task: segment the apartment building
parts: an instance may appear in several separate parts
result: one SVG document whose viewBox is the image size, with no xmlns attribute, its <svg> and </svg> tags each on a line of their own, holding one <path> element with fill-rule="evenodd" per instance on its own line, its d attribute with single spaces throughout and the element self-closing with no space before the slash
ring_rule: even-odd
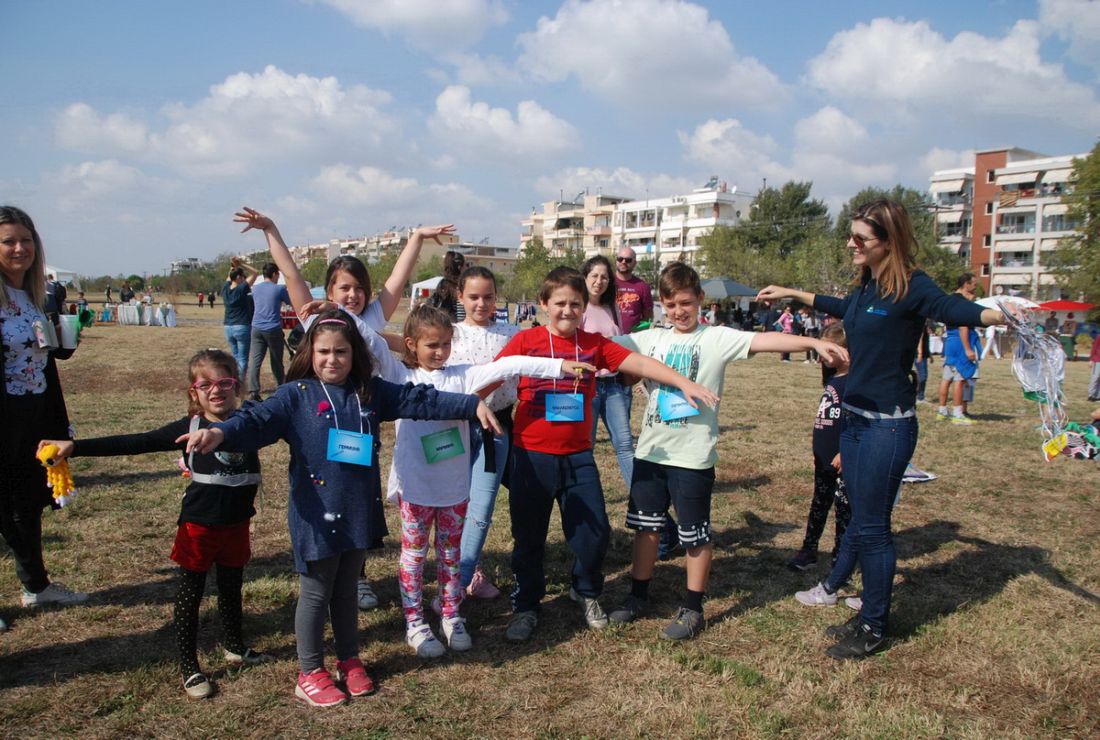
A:
<svg viewBox="0 0 1100 740">
<path fill-rule="evenodd" d="M 581 249 L 587 257 L 596 254 L 612 254 L 621 246 L 630 246 L 640 255 L 664 264 L 678 260 L 694 263 L 700 239 L 717 226 L 735 226 L 748 214 L 753 198 L 713 178 L 708 185 L 686 194 L 660 198 L 630 199 L 602 194 L 592 195 L 579 194 L 574 201 L 550 201 L 543 204 L 541 212 L 533 211 L 530 217 L 522 222 L 521 249 L 538 237 L 554 257 L 570 249 Z"/>
<path fill-rule="evenodd" d="M 1062 297 L 1053 275 L 1046 268 L 1044 257 L 1058 247 L 1059 241 L 1073 234 L 1078 226 L 1069 220 L 1061 197 L 1072 185 L 1073 160 L 1088 154 L 1050 156 L 1014 147 L 977 151 L 973 167 L 936 171 L 931 178 L 930 191 L 937 209 L 938 243 L 964 256 L 988 293 L 1014 293 L 1045 301 Z"/>
</svg>

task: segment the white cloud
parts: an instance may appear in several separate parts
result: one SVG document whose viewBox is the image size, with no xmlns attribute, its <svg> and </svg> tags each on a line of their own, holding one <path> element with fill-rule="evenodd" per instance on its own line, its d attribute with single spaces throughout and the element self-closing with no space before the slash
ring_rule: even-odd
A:
<svg viewBox="0 0 1100 740">
<path fill-rule="evenodd" d="M 689 161 L 705 166 L 712 172 L 743 190 L 754 191 L 763 178 L 768 178 L 775 184 L 797 177 L 795 173 L 775 159 L 779 148 L 774 139 L 767 135 L 759 135 L 747 129 L 736 119 L 715 120 L 711 119 L 696 127 L 692 133 L 679 132 L 678 136 L 685 151 L 685 156 Z"/>
<path fill-rule="evenodd" d="M 934 171 L 974 166 L 974 150 L 955 150 L 937 147 L 933 147 L 920 157 L 919 166 L 929 177 Z"/>
<path fill-rule="evenodd" d="M 454 67 L 454 78 L 461 84 L 467 86 L 488 86 L 511 85 L 519 84 L 523 79 L 513 64 L 506 62 L 495 56 L 482 56 L 478 54 L 458 52 L 442 54 L 440 58 Z"/>
<path fill-rule="evenodd" d="M 572 125 L 530 100 L 518 102 L 514 117 L 510 110 L 492 107 L 486 103 L 471 100 L 469 88 L 455 85 L 446 88 L 436 99 L 436 110 L 429 120 L 429 127 L 436 135 L 454 150 L 453 154 L 457 157 L 514 161 L 515 157 L 523 157 L 525 161 L 536 161 L 549 159 L 574 149 L 579 145 L 579 133 Z"/>
<path fill-rule="evenodd" d="M 356 207 L 366 207 L 422 214 L 438 213 L 444 210 L 452 214 L 468 209 L 481 209 L 490 207 L 490 200 L 476 194 L 465 185 L 457 183 L 423 184 L 413 177 L 399 177 L 377 167 L 367 166 L 354 168 L 346 163 L 324 167 L 310 182 L 310 188 L 326 204 Z"/>
<path fill-rule="evenodd" d="M 1044 33 L 1056 35 L 1062 40 L 1068 43 L 1068 56 L 1100 73 L 1100 3 L 1093 0 L 1039 0 L 1039 24 Z"/>
<path fill-rule="evenodd" d="M 961 124 L 986 136 L 996 132 L 1015 133 L 1023 121 L 1042 121 L 1074 130 L 1093 131 L 1100 125 L 1100 106 L 1092 89 L 1069 80 L 1061 66 L 1043 61 L 1039 53 L 1039 25 L 1033 21 L 1019 20 L 1003 38 L 993 38 L 966 31 L 948 40 L 923 21 L 912 22 L 881 18 L 835 34 L 823 52 L 808 63 L 808 82 L 840 100 L 855 101 L 865 117 L 904 123 L 915 118 L 918 125 L 930 119 Z"/>
<path fill-rule="evenodd" d="M 440 47 L 451 48 L 465 48 L 479 41 L 490 28 L 503 24 L 509 19 L 501 0 L 320 0 L 343 14 L 361 27 L 399 35 L 412 46 L 429 49 Z"/>
<path fill-rule="evenodd" d="M 591 2 L 566 0 L 554 18 L 540 17 L 535 31 L 520 35 L 517 42 L 522 49 L 519 65 L 540 82 L 560 82 L 573 75 L 584 89 L 627 107 L 651 109 L 655 106 L 748 104 L 768 108 L 786 101 L 790 94 L 771 71 L 755 58 L 738 55 L 723 24 L 710 19 L 706 8 L 679 0 L 598 0 Z"/>
<path fill-rule="evenodd" d="M 126 220 L 142 206 L 153 204 L 161 207 L 180 195 L 186 189 L 179 183 L 147 175 L 139 169 L 112 159 L 96 161 L 88 161 L 66 166 L 56 173 L 46 176 L 47 188 L 56 195 L 59 210 L 63 212 L 94 211 L 101 217 L 105 211 L 113 213 L 115 219 Z"/>
<path fill-rule="evenodd" d="M 268 168 L 287 161 L 298 161 L 391 148 L 400 131 L 394 119 L 382 110 L 390 101 L 390 94 L 361 86 L 343 87 L 336 78 L 289 74 L 271 65 L 258 74 L 238 73 L 211 87 L 210 94 L 193 105 L 177 102 L 165 105 L 161 112 L 168 124 L 158 130 L 120 114 L 101 115 L 85 104 L 71 105 L 60 117 L 56 131 L 61 144 L 77 149 L 89 149 L 115 155 L 132 154 L 152 163 L 166 165 L 196 177 L 240 176 L 261 165 Z"/>
<path fill-rule="evenodd" d="M 701 186 L 703 182 L 661 173 L 647 175 L 625 167 L 617 167 L 612 170 L 579 166 L 563 169 L 553 175 L 541 176 L 534 183 L 536 190 L 542 200 L 549 200 L 561 194 L 569 198 L 582 191 L 634 198 L 644 198 L 647 192 L 650 197 L 659 198 L 684 193 Z"/>
<path fill-rule="evenodd" d="M 55 132 L 59 144 L 66 148 L 88 152 L 141 152 L 148 145 L 146 124 L 119 112 L 101 117 L 91 106 L 84 103 L 75 103 L 68 106 L 61 114 L 58 119 Z"/>
</svg>

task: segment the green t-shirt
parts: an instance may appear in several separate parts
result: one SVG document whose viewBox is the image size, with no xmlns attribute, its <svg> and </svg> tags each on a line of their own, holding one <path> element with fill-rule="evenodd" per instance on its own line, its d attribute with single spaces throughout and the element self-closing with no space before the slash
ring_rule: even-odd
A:
<svg viewBox="0 0 1100 740">
<path fill-rule="evenodd" d="M 662 362 L 691 380 L 721 395 L 727 363 L 747 358 L 754 333 L 724 327 L 699 325 L 693 333 L 682 334 L 669 329 L 658 328 L 612 338 L 616 343 Z M 701 404 L 699 415 L 666 421 L 662 419 L 658 405 L 661 392 L 678 390 L 647 381 L 650 397 L 644 415 L 635 457 L 649 462 L 693 469 L 713 468 L 717 461 L 716 447 L 719 429 L 717 410 Z"/>
</svg>

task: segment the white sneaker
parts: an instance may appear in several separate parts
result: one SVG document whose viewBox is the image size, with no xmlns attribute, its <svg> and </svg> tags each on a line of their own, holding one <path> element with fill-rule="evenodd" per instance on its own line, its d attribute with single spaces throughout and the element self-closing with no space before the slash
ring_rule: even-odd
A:
<svg viewBox="0 0 1100 740">
<path fill-rule="evenodd" d="M 452 617 L 450 618 L 444 618 L 441 623 L 442 629 L 449 648 L 455 651 L 465 651 L 471 649 L 472 645 L 471 637 L 465 628 L 465 620 L 461 617 Z"/>
<path fill-rule="evenodd" d="M 372 587 L 368 579 L 360 578 L 357 586 L 358 608 L 365 611 L 375 609 L 379 604 L 379 599 L 373 591 Z"/>
<path fill-rule="evenodd" d="M 796 592 L 795 597 L 797 601 L 805 605 L 812 606 L 827 606 L 831 607 L 836 605 L 838 601 L 838 596 L 836 593 L 830 594 L 825 590 L 823 584 L 820 582 L 808 591 L 800 591 Z"/>
<path fill-rule="evenodd" d="M 87 593 L 75 592 L 58 582 L 53 582 L 42 591 L 36 594 L 23 590 L 21 598 L 22 607 L 33 608 L 48 604 L 55 604 L 66 606 L 84 603 L 89 598 Z"/>
<path fill-rule="evenodd" d="M 407 644 L 414 649 L 417 656 L 423 658 L 436 658 L 444 655 L 445 649 L 442 643 L 437 640 L 429 625 L 422 623 L 407 627 Z"/>
</svg>

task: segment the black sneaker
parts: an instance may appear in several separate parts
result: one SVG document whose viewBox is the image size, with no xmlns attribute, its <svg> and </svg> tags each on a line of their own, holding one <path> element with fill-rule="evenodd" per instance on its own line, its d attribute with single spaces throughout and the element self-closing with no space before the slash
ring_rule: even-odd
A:
<svg viewBox="0 0 1100 740">
<path fill-rule="evenodd" d="M 641 599 L 630 593 L 618 607 L 608 614 L 608 618 L 611 623 L 624 624 L 635 621 L 641 613 L 647 609 L 648 605 L 647 600 Z"/>
<path fill-rule="evenodd" d="M 825 635 L 830 638 L 838 641 L 849 637 L 856 634 L 861 624 L 858 614 L 844 623 L 839 625 L 834 625 L 826 628 Z"/>
<path fill-rule="evenodd" d="M 660 634 L 661 638 L 680 641 L 693 638 L 705 628 L 705 619 L 702 613 L 681 606 L 673 619 Z"/>
<path fill-rule="evenodd" d="M 788 569 L 795 571 L 805 571 L 815 566 L 818 561 L 816 552 L 800 549 L 787 564 Z"/>
<path fill-rule="evenodd" d="M 861 623 L 855 633 L 842 639 L 826 651 L 827 655 L 838 660 L 845 660 L 862 659 L 881 651 L 886 648 L 886 635 L 873 632 L 869 626 Z"/>
</svg>

